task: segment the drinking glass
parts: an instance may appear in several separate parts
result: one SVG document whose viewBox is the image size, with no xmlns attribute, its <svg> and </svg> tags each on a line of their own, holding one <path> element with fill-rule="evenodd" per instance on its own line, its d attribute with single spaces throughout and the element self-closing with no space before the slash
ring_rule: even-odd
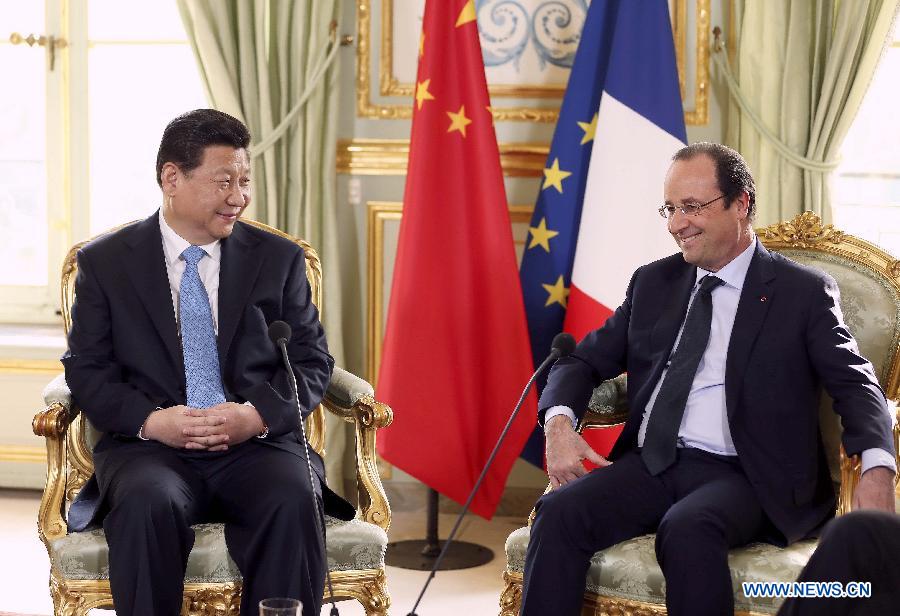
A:
<svg viewBox="0 0 900 616">
<path fill-rule="evenodd" d="M 302 605 L 300 601 L 296 599 L 284 598 L 271 598 L 260 601 L 259 606 L 259 616 L 300 616 Z"/>
</svg>

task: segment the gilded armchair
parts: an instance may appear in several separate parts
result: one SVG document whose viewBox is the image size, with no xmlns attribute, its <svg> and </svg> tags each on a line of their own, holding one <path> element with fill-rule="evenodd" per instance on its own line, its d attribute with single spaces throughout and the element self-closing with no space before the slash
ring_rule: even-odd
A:
<svg viewBox="0 0 900 616">
<path fill-rule="evenodd" d="M 113 606 L 108 577 L 108 552 L 102 529 L 67 534 L 66 508 L 93 472 L 91 448 L 100 436 L 74 405 L 62 373 L 44 389 L 45 408 L 34 417 L 33 432 L 46 438 L 48 473 L 38 517 L 38 532 L 51 557 L 50 586 L 56 616 L 86 614 L 90 608 Z M 306 421 L 311 446 L 324 457 L 326 410 L 355 425 L 358 516 L 350 522 L 326 519 L 326 551 L 336 599 L 358 599 L 368 616 L 386 616 L 390 603 L 385 581 L 384 556 L 391 513 L 376 465 L 375 432 L 391 423 L 392 410 L 374 399 L 372 385 L 340 368 L 336 367 L 324 401 Z M 222 524 L 202 524 L 194 527 L 196 538 L 187 566 L 182 614 L 239 614 L 241 575 L 226 550 Z M 308 278 L 316 306 L 321 306 L 321 266 L 317 253 L 308 244 L 261 223 L 246 220 L 250 224 L 298 243 L 305 251 Z M 74 255 L 84 242 L 72 246 L 64 261 L 62 276 L 62 311 L 67 332 L 70 325 L 77 263 Z"/>
<path fill-rule="evenodd" d="M 765 246 L 797 261 L 826 271 L 837 280 L 841 291 L 841 306 L 846 322 L 856 338 L 863 354 L 874 364 L 878 378 L 895 413 L 900 384 L 900 262 L 876 246 L 822 224 L 816 215 L 806 212 L 791 221 L 756 230 Z M 666 613 L 663 576 L 654 556 L 654 535 L 645 535 L 613 546 L 594 555 L 587 575 L 582 614 L 589 615 L 613 614 L 635 616 L 662 615 Z M 729 559 L 735 596 L 736 613 L 754 615 L 776 613 L 782 599 L 744 597 L 741 583 L 794 581 L 815 548 L 816 540 L 805 540 L 783 549 L 758 542 L 730 552 Z M 859 457 L 847 458 L 840 444 L 841 427 L 827 394 L 823 394 L 820 409 L 821 434 L 828 454 L 831 473 L 838 494 L 837 515 L 849 512 L 860 471 Z M 602 383 L 594 392 L 580 430 L 590 430 L 623 423 L 627 415 L 626 398 L 627 378 L 623 376 Z M 529 526 L 513 531 L 506 541 L 507 566 L 500 602 L 500 616 L 517 616 L 521 605 L 522 577 L 529 535 Z M 895 421 L 894 429 L 895 451 L 900 437 L 900 429 Z"/>
</svg>

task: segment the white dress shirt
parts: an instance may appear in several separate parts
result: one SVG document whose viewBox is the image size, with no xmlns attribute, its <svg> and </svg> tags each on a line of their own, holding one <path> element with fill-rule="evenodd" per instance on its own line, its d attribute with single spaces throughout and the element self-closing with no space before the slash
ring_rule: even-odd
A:
<svg viewBox="0 0 900 616">
<path fill-rule="evenodd" d="M 678 446 L 695 448 L 723 455 L 737 455 L 728 424 L 724 384 L 728 347 L 745 278 L 754 254 L 758 240 L 754 239 L 750 246 L 717 272 L 710 272 L 698 267 L 690 301 L 692 303 L 703 277 L 712 274 L 723 280 L 722 284 L 712 290 L 713 309 L 709 342 L 698 366 L 688 397 L 678 436 Z M 683 331 L 683 321 L 668 361 L 646 405 L 637 439 L 639 447 L 643 445 L 648 423 L 654 404 Z M 896 470 L 894 459 L 890 453 L 878 447 L 862 451 L 862 472 L 874 466 L 885 466 Z M 569 407 L 555 406 L 548 409 L 545 415 L 545 422 L 555 415 L 567 415 L 575 426 L 575 414 Z"/>
<path fill-rule="evenodd" d="M 181 255 L 191 244 L 175 232 L 167 223 L 161 209 L 159 215 L 159 221 L 163 244 L 166 267 L 175 315 L 176 323 L 179 318 L 179 299 L 180 283 L 185 270 L 186 264 Z M 215 331 L 218 335 L 218 301 L 219 277 L 221 261 L 221 244 L 219 239 L 214 242 L 200 246 L 208 256 L 201 259 L 198 264 L 198 272 L 209 299 Z"/>
</svg>

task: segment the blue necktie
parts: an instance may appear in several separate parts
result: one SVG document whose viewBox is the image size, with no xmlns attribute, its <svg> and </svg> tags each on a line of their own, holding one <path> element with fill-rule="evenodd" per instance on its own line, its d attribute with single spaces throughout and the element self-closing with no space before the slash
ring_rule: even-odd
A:
<svg viewBox="0 0 900 616">
<path fill-rule="evenodd" d="M 179 296 L 179 317 L 187 390 L 187 406 L 203 409 L 226 401 L 222 385 L 214 325 L 209 299 L 198 272 L 198 263 L 207 253 L 198 246 L 189 246 L 181 255 L 186 265 L 181 281 Z"/>
</svg>

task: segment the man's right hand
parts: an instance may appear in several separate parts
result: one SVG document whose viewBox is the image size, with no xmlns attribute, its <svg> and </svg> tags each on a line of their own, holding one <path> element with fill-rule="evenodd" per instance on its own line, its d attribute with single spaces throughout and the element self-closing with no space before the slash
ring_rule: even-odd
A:
<svg viewBox="0 0 900 616">
<path fill-rule="evenodd" d="M 587 443 L 573 428 L 570 419 L 564 415 L 558 415 L 551 418 L 545 425 L 547 471 L 553 490 L 588 473 L 581 462 L 585 459 L 600 467 L 611 465 L 610 461 L 596 453 Z"/>
<path fill-rule="evenodd" d="M 149 415 L 143 426 L 143 436 L 148 439 L 159 441 L 171 447 L 182 449 L 187 448 L 190 442 L 190 449 L 203 449 L 211 451 L 222 451 L 227 449 L 229 438 L 222 427 L 226 421 L 224 417 L 212 414 L 199 416 L 191 416 L 189 406 L 179 405 L 158 410 Z M 200 431 L 205 433 L 202 437 L 192 436 L 186 436 L 185 431 L 189 428 L 193 428 L 192 432 Z"/>
</svg>

